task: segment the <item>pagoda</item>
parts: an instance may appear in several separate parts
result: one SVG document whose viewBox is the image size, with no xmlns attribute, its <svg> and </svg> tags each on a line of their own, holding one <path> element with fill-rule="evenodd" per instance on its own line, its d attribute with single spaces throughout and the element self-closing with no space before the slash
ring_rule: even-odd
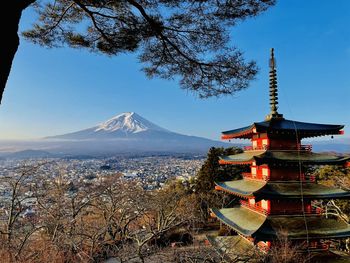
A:
<svg viewBox="0 0 350 263">
<path fill-rule="evenodd" d="M 271 111 L 262 122 L 257 122 L 242 128 L 222 132 L 222 139 L 249 139 L 252 144 L 244 148 L 244 153 L 220 157 L 219 164 L 232 165 L 246 165 L 250 166 L 250 172 L 242 174 L 243 179 L 216 183 L 215 189 L 227 192 L 240 198 L 240 205 L 228 208 L 219 209 L 211 208 L 212 216 L 218 219 L 241 238 L 264 251 L 275 245 L 282 232 L 290 242 L 308 250 L 328 250 L 330 239 L 338 239 L 350 237 L 350 225 L 345 221 L 335 218 L 324 216 L 321 210 L 313 207 L 312 202 L 316 200 L 345 199 L 350 199 L 350 192 L 344 190 L 317 184 L 315 176 L 306 174 L 308 166 L 329 165 L 342 165 L 349 166 L 350 157 L 341 156 L 325 153 L 312 153 L 312 146 L 301 144 L 302 139 L 320 136 L 343 134 L 343 125 L 336 125 L 300 122 L 286 119 L 278 111 L 278 96 L 276 66 L 273 49 L 271 49 L 270 68 L 270 105 Z"/>
</svg>

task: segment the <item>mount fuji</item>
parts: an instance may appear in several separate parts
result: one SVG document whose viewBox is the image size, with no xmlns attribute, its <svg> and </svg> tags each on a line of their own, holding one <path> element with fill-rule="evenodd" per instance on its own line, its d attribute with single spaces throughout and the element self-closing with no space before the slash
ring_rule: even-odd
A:
<svg viewBox="0 0 350 263">
<path fill-rule="evenodd" d="M 108 139 L 124 138 L 133 137 L 141 137 L 147 134 L 147 136 L 154 134 L 166 134 L 173 133 L 145 119 L 136 113 L 134 112 L 127 112 L 115 116 L 110 119 L 95 126 L 90 128 L 75 132 L 66 134 L 49 137 L 46 138 L 65 139 L 75 140 Z"/>
<path fill-rule="evenodd" d="M 190 136 L 176 133 L 161 127 L 147 120 L 134 112 L 127 112 L 115 116 L 110 119 L 90 128 L 70 133 L 45 138 L 46 141 L 50 141 L 56 145 L 56 151 L 74 153 L 86 153 L 90 154 L 95 153 L 105 154 L 112 153 L 137 152 L 207 152 L 210 147 L 228 147 L 233 145 L 196 136 Z"/>
</svg>

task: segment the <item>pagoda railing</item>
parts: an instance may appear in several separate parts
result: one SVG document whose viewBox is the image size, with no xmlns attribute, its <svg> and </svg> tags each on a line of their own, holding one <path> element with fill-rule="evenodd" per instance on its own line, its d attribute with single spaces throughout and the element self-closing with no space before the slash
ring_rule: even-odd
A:
<svg viewBox="0 0 350 263">
<path fill-rule="evenodd" d="M 264 215 L 268 215 L 269 213 L 269 211 L 260 207 L 258 207 L 254 205 L 249 204 L 249 202 L 244 200 L 240 200 L 240 202 L 241 206 L 245 207 L 249 209 Z"/>
<path fill-rule="evenodd" d="M 243 200 L 240 200 L 240 202 L 241 206 L 249 209 L 264 215 L 303 215 L 301 214 L 310 215 L 322 215 L 322 209 L 317 209 L 313 208 L 311 209 L 305 209 L 304 213 L 301 209 L 285 210 L 287 209 L 281 210 L 283 209 L 276 211 L 269 211 L 261 207 L 256 206 L 251 204 L 247 201 Z"/>
<path fill-rule="evenodd" d="M 276 211 L 270 211 L 269 214 L 272 215 L 304 215 L 302 214 L 309 215 L 321 215 L 321 213 L 315 209 L 307 210 L 304 211 L 304 213 L 301 209 L 289 210 L 281 210 L 283 209 Z"/>
<path fill-rule="evenodd" d="M 314 175 L 309 175 L 308 178 L 310 182 L 315 182 L 316 180 L 316 176 Z"/>
<path fill-rule="evenodd" d="M 265 181 L 270 181 L 270 176 L 263 175 L 259 177 L 258 176 L 254 176 L 249 172 L 243 172 L 242 175 L 244 179 L 252 180 Z M 305 176 L 305 175 L 303 172 L 300 176 L 300 180 L 303 182 L 309 182 L 313 183 L 316 182 L 316 177 L 315 175 L 311 175 Z"/>
<path fill-rule="evenodd" d="M 311 152 L 312 150 L 312 145 L 303 145 L 299 144 L 293 147 L 275 147 L 271 148 L 271 147 L 267 145 L 259 146 L 244 146 L 243 149 L 245 151 L 249 151 L 268 150 L 273 150 L 290 151 L 294 151 Z"/>
<path fill-rule="evenodd" d="M 307 181 L 314 183 L 316 181 L 316 177 L 315 175 L 311 175 L 305 176 L 305 175 L 303 172 L 300 176 L 300 180 L 304 182 L 308 182 Z"/>
<path fill-rule="evenodd" d="M 242 175 L 245 179 L 257 180 L 261 181 L 261 180 L 265 181 L 269 181 L 270 177 L 265 175 L 262 176 L 262 178 L 258 178 L 257 176 L 253 177 L 253 175 L 249 172 L 243 172 Z"/>
<path fill-rule="evenodd" d="M 299 144 L 298 146 L 297 144 L 297 150 L 299 151 L 303 151 L 310 152 L 312 151 L 312 147 L 311 143 L 310 145 L 303 145 Z"/>
<path fill-rule="evenodd" d="M 300 250 L 303 251 L 312 249 L 314 251 L 324 250 L 328 250 L 329 249 L 332 242 L 330 241 L 316 242 L 318 241 L 310 241 L 308 246 L 306 242 L 304 242 L 303 241 L 302 246 L 300 246 Z"/>
<path fill-rule="evenodd" d="M 243 149 L 245 151 L 250 151 L 263 150 L 267 150 L 268 148 L 268 146 L 266 145 L 262 145 L 264 146 L 254 146 L 256 147 L 250 146 L 244 146 Z"/>
<path fill-rule="evenodd" d="M 250 172 L 243 172 L 242 175 L 244 178 L 251 179 L 255 179 L 255 176 L 254 178 Z"/>
</svg>

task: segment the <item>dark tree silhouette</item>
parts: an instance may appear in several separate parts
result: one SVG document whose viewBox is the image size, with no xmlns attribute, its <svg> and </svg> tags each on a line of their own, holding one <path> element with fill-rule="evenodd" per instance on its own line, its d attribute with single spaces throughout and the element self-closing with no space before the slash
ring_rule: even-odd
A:
<svg viewBox="0 0 350 263">
<path fill-rule="evenodd" d="M 197 179 L 195 189 L 197 193 L 207 193 L 211 191 L 218 192 L 214 189 L 215 185 L 215 181 L 222 181 L 236 179 L 240 178 L 241 174 L 244 168 L 231 165 L 219 165 L 219 157 L 224 156 L 237 154 L 243 152 L 242 149 L 233 147 L 227 148 L 219 148 L 211 147 L 208 152 L 206 160 L 197 174 Z"/>
<path fill-rule="evenodd" d="M 38 21 L 34 24 L 32 29 L 23 33 L 26 39 L 47 47 L 68 46 L 76 48 L 85 48 L 93 52 L 114 55 L 127 52 L 137 52 L 140 62 L 144 65 L 143 69 L 150 78 L 156 76 L 167 79 L 179 78 L 181 87 L 194 92 L 202 98 L 231 94 L 248 87 L 249 81 L 253 79 L 257 71 L 256 64 L 252 61 L 246 62 L 241 51 L 235 47 L 231 47 L 229 29 L 244 19 L 258 15 L 274 4 L 276 0 L 120 0 L 44 0 L 13 0 L 4 2 L 3 6 L 8 16 L 2 16 L 2 24 L 8 26 L 1 46 L 0 101 L 2 96 L 10 70 L 12 61 L 19 44 L 17 32 L 22 11 L 34 2 L 39 15 Z"/>
<path fill-rule="evenodd" d="M 225 207 L 228 203 L 232 203 L 236 198 L 229 194 L 225 194 L 224 192 L 215 190 L 215 182 L 225 181 L 230 180 L 237 179 L 241 178 L 241 174 L 246 169 L 243 167 L 239 167 L 231 165 L 219 165 L 219 157 L 241 153 L 243 152 L 242 149 L 233 147 L 227 148 L 217 148 L 213 147 L 208 150 L 207 158 L 201 168 L 196 175 L 196 179 L 194 187 L 197 198 L 196 208 L 200 213 L 199 217 L 205 222 L 209 219 L 209 209 L 217 207 Z"/>
<path fill-rule="evenodd" d="M 13 60 L 18 48 L 19 44 L 18 29 L 19 23 L 23 10 L 27 8 L 30 5 L 36 1 L 34 0 L 13 0 L 9 1 L 5 1 L 2 6 L 3 13 L 0 17 L 0 22 L 3 26 L 2 35 L 2 41 L 0 41 L 0 102 L 1 104 L 3 94 L 11 68 Z"/>
</svg>

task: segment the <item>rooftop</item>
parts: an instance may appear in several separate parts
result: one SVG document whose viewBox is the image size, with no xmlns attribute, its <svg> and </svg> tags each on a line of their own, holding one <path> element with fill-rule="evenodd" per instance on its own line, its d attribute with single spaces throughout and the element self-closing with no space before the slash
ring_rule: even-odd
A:
<svg viewBox="0 0 350 263">
<path fill-rule="evenodd" d="M 315 164 L 323 165 L 326 164 L 344 164 L 350 160 L 350 156 L 340 156 L 332 154 L 326 153 L 318 153 L 295 151 L 279 151 L 267 150 L 265 151 L 251 151 L 229 156 L 221 156 L 219 162 L 222 164 L 249 164 L 255 161 L 258 164 L 281 163 L 286 163 L 284 164 L 292 163 Z"/>
<path fill-rule="evenodd" d="M 217 218 L 237 232 L 246 236 L 250 236 L 262 241 L 273 240 L 277 238 L 283 233 L 287 235 L 288 239 L 308 239 L 331 238 L 344 238 L 350 236 L 350 225 L 343 221 L 324 217 L 316 215 L 298 216 L 291 215 L 285 216 L 265 216 L 252 211 L 243 207 L 232 207 L 234 208 L 212 209 Z"/>
<path fill-rule="evenodd" d="M 264 133 L 275 134 L 282 133 L 286 136 L 293 136 L 297 135 L 300 139 L 304 138 L 320 136 L 329 135 L 333 135 L 342 134 L 341 129 L 343 129 L 345 125 L 330 124 L 326 124 L 310 123 L 291 120 L 283 119 L 272 119 L 261 122 L 255 122 L 251 125 L 244 127 L 227 131 L 222 132 L 222 139 L 231 139 L 235 138 L 248 139 L 252 138 L 254 133 Z"/>
<path fill-rule="evenodd" d="M 263 199 L 298 199 L 302 196 L 307 199 L 315 199 L 350 198 L 350 191 L 345 191 L 341 189 L 335 188 L 314 183 L 302 183 L 294 181 L 290 182 L 267 182 L 255 180 L 249 180 L 243 179 L 241 180 L 230 181 L 222 182 L 217 182 L 216 185 L 223 190 L 233 193 L 246 198 L 250 197 L 254 197 L 258 200 Z"/>
</svg>

